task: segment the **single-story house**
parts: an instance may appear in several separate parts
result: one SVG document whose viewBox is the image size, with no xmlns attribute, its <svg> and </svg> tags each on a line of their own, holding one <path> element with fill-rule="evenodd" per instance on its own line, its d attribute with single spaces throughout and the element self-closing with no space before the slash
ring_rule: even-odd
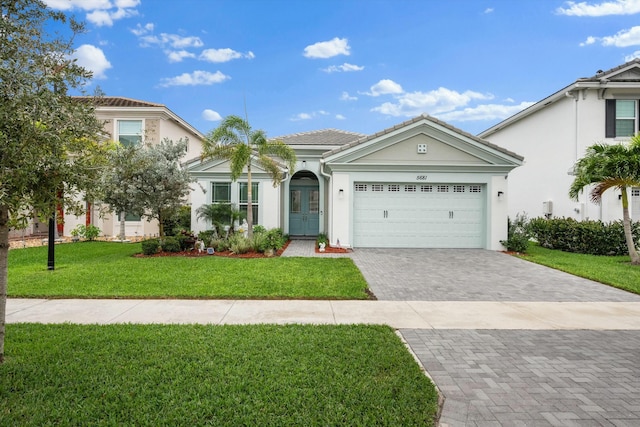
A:
<svg viewBox="0 0 640 427">
<path fill-rule="evenodd" d="M 523 154 L 527 161 L 510 175 L 509 215 L 514 218 L 517 213 L 524 213 L 529 217 L 567 217 L 579 220 L 590 219 L 608 221 L 620 220 L 622 216 L 621 195 L 619 190 L 605 192 L 601 204 L 591 203 L 589 196 L 590 188 L 586 188 L 578 201 L 571 200 L 567 194 L 574 178 L 571 173 L 577 160 L 584 156 L 587 148 L 596 143 L 624 143 L 640 131 L 640 59 L 634 59 L 626 63 L 606 71 L 599 70 L 592 77 L 580 78 L 524 110 L 480 133 L 478 137 Z M 631 217 L 636 221 L 640 221 L 640 188 L 629 189 Z"/>
<path fill-rule="evenodd" d="M 312 237 L 322 233 L 327 235 L 332 245 L 348 247 L 415 248 L 479 248 L 502 250 L 501 241 L 507 238 L 507 208 L 509 173 L 523 163 L 523 157 L 426 115 L 422 115 L 371 135 L 365 135 L 332 129 L 288 135 L 278 138 L 294 149 L 298 159 L 295 171 L 289 172 L 281 185 L 274 187 L 269 176 L 255 164 L 252 168 L 254 222 L 268 228 L 279 227 L 292 237 Z M 188 170 L 200 183 L 191 194 L 192 226 L 197 233 L 211 226 L 197 220 L 196 209 L 202 205 L 214 203 L 232 203 L 241 210 L 247 206 L 247 179 L 244 175 L 236 182 L 231 182 L 227 161 L 218 159 L 190 161 Z"/>
</svg>

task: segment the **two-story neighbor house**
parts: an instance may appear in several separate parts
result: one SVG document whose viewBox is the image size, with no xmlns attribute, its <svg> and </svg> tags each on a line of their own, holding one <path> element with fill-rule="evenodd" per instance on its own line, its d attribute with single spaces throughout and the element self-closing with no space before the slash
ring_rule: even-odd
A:
<svg viewBox="0 0 640 427">
<path fill-rule="evenodd" d="M 605 193 L 600 205 L 593 204 L 589 198 L 589 188 L 585 189 L 577 203 L 567 196 L 573 178 L 571 172 L 575 162 L 585 154 L 586 148 L 596 143 L 614 143 L 627 141 L 640 130 L 640 59 L 635 59 L 624 64 L 606 71 L 599 71 L 592 77 L 579 79 L 513 116 L 480 133 L 479 137 L 522 154 L 526 159 L 524 165 L 514 170 L 509 179 L 509 214 L 512 218 L 518 213 L 525 213 L 530 217 L 570 217 L 576 219 L 600 219 L 606 222 L 621 219 L 622 215 L 620 192 L 610 190 Z M 633 220 L 640 221 L 640 188 L 632 188 L 630 192 L 630 211 Z"/>
<path fill-rule="evenodd" d="M 149 102 L 120 97 L 107 97 L 99 98 L 95 111 L 97 118 L 104 122 L 105 137 L 123 144 L 139 144 L 143 142 L 157 143 L 167 138 L 176 142 L 181 139 L 188 139 L 188 152 L 183 161 L 201 157 L 203 135 L 192 126 L 169 109 L 165 105 Z M 77 217 L 68 214 L 64 216 L 64 228 L 57 230 L 59 234 L 67 235 L 79 224 L 92 224 L 100 228 L 104 236 L 118 236 L 120 224 L 117 213 L 100 214 L 100 210 L 106 208 L 99 204 L 95 206 L 88 205 L 87 216 Z M 129 237 L 158 234 L 158 226 L 157 221 L 148 221 L 143 217 L 127 215 L 125 235 Z M 94 98 L 86 98 L 78 97 L 79 102 L 85 99 L 93 102 Z"/>
<path fill-rule="evenodd" d="M 508 178 L 510 171 L 522 163 L 523 157 L 427 116 L 420 116 L 371 135 L 364 135 L 336 130 L 326 130 L 290 135 L 278 138 L 293 148 L 298 158 L 296 170 L 277 187 L 273 187 L 271 180 L 255 163 L 252 168 L 254 222 L 269 228 L 278 227 L 291 236 L 315 236 L 319 233 L 327 233 L 331 244 L 348 247 L 423 248 L 481 248 L 501 250 L 500 240 L 507 238 L 507 214 Z M 223 160 L 196 160 L 190 163 L 189 170 L 198 180 L 203 189 L 196 187 L 191 196 L 192 208 L 192 227 L 199 232 L 210 226 L 196 220 L 195 211 L 201 205 L 215 203 L 231 203 L 242 209 L 247 204 L 246 175 L 235 182 L 230 181 L 228 163 Z"/>
</svg>

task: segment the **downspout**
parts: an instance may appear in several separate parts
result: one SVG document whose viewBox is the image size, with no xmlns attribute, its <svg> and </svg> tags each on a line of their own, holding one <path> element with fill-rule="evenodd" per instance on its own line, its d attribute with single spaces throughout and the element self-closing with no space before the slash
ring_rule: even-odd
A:
<svg viewBox="0 0 640 427">
<path fill-rule="evenodd" d="M 574 100 L 574 127 L 573 131 L 574 147 L 574 166 L 578 159 L 578 107 L 578 103 L 579 97 L 578 93 L 567 91 L 565 94 L 566 97 Z M 586 200 L 583 204 L 583 208 L 580 213 L 580 218 L 584 220 L 585 214 L 584 210 L 587 209 L 588 204 Z"/>
<path fill-rule="evenodd" d="M 329 199 L 328 204 L 325 211 L 325 218 L 327 218 L 327 211 L 332 211 L 333 199 L 333 195 L 332 188 L 333 184 L 331 179 L 331 175 L 325 172 L 324 168 L 325 164 L 325 160 L 321 158 L 320 161 L 320 166 L 319 170 L 321 175 L 326 178 L 329 185 Z M 332 230 L 333 220 L 333 215 L 329 215 L 327 223 L 328 230 L 325 231 L 330 240 L 332 233 L 328 231 Z"/>
</svg>

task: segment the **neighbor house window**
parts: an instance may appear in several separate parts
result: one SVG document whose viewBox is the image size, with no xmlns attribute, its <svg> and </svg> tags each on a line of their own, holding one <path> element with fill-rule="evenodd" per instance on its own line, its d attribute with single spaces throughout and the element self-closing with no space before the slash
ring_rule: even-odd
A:
<svg viewBox="0 0 640 427">
<path fill-rule="evenodd" d="M 248 206 L 248 187 L 247 183 L 239 183 L 239 210 L 246 215 Z M 259 183 L 252 183 L 252 207 L 253 225 L 258 224 L 258 217 L 259 207 L 258 202 L 259 198 L 258 195 Z"/>
<path fill-rule="evenodd" d="M 141 221 L 141 216 L 129 213 L 125 213 L 125 221 L 129 222 L 132 221 Z M 118 214 L 118 216 L 117 218 L 119 222 L 122 214 Z"/>
<path fill-rule="evenodd" d="M 638 132 L 638 100 L 618 100 L 606 100 L 606 122 L 605 137 L 609 138 L 632 137 Z"/>
<path fill-rule="evenodd" d="M 118 141 L 124 146 L 134 146 L 138 145 L 142 143 L 143 124 L 142 120 L 118 120 L 117 123 Z"/>
</svg>

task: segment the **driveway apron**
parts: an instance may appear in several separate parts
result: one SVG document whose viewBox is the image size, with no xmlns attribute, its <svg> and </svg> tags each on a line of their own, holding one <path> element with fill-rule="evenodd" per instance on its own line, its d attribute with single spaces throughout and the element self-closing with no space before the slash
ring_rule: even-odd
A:
<svg viewBox="0 0 640 427">
<path fill-rule="evenodd" d="M 586 327 L 578 330 L 560 330 L 400 329 L 401 334 L 445 397 L 440 426 L 639 426 L 640 419 L 640 330 L 590 330 Z M 381 300 L 430 301 L 612 302 L 640 302 L 640 296 L 541 266 L 498 252 L 482 250 L 455 250 L 357 249 L 351 257 L 361 270 L 374 294 Z"/>
</svg>

